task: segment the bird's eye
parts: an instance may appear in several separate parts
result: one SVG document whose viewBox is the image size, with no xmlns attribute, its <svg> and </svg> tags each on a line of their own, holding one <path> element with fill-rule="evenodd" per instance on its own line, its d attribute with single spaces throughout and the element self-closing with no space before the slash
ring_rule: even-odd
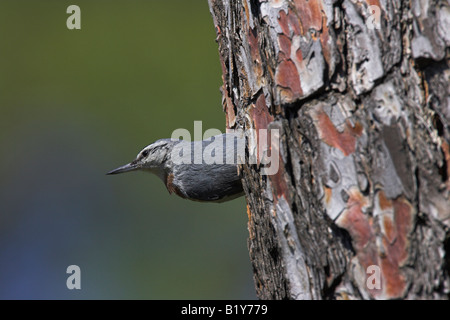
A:
<svg viewBox="0 0 450 320">
<path fill-rule="evenodd" d="M 149 153 L 149 152 L 148 148 L 147 150 L 144 150 L 141 155 L 143 156 L 141 157 L 147 157 Z"/>
</svg>

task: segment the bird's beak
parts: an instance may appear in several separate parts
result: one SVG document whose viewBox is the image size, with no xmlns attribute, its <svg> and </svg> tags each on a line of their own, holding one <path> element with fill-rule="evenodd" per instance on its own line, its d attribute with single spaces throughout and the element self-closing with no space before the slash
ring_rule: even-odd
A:
<svg viewBox="0 0 450 320">
<path fill-rule="evenodd" d="M 134 161 L 130 163 L 117 168 L 107 173 L 107 175 L 111 175 L 116 174 L 127 172 L 139 169 L 138 165 Z"/>
</svg>

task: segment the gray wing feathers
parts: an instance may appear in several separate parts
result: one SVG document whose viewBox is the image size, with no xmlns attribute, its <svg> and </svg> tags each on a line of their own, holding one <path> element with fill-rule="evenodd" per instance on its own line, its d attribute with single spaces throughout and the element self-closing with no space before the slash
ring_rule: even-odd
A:
<svg viewBox="0 0 450 320">
<path fill-rule="evenodd" d="M 243 194 L 242 184 L 237 171 L 237 165 L 239 159 L 237 154 L 244 151 L 245 144 L 243 140 L 234 134 L 223 134 L 206 140 L 190 142 L 184 141 L 180 141 L 185 148 L 182 152 L 191 152 L 191 163 L 173 164 L 172 169 L 174 176 L 174 182 L 179 188 L 188 198 L 203 201 L 226 201 L 239 196 Z"/>
</svg>

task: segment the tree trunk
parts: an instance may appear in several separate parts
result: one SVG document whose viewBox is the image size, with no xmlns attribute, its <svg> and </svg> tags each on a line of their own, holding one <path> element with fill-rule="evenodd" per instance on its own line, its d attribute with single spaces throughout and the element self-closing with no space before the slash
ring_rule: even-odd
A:
<svg viewBox="0 0 450 320">
<path fill-rule="evenodd" d="M 279 145 L 274 144 L 270 151 L 279 154 L 279 169 L 275 174 L 263 175 L 264 164 L 260 157 L 256 164 L 246 163 L 240 167 L 247 201 L 249 238 L 248 245 L 257 295 L 262 299 L 443 299 L 449 298 L 450 154 L 450 93 L 449 84 L 450 6 L 447 1 L 419 0 L 404 1 L 396 0 L 208 0 L 215 25 L 223 74 L 223 107 L 226 113 L 227 129 L 257 130 L 246 145 L 249 154 L 262 142 L 259 129 L 279 129 Z"/>
</svg>

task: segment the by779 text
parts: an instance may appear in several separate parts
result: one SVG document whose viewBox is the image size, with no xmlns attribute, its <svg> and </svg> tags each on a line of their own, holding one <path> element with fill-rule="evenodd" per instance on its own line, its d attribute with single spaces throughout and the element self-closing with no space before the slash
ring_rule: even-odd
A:
<svg viewBox="0 0 450 320">
<path fill-rule="evenodd" d="M 268 310 L 267 305 L 260 305 L 254 304 L 256 305 L 226 305 L 225 312 L 227 314 L 237 314 L 235 315 L 242 314 L 266 314 Z"/>
</svg>

